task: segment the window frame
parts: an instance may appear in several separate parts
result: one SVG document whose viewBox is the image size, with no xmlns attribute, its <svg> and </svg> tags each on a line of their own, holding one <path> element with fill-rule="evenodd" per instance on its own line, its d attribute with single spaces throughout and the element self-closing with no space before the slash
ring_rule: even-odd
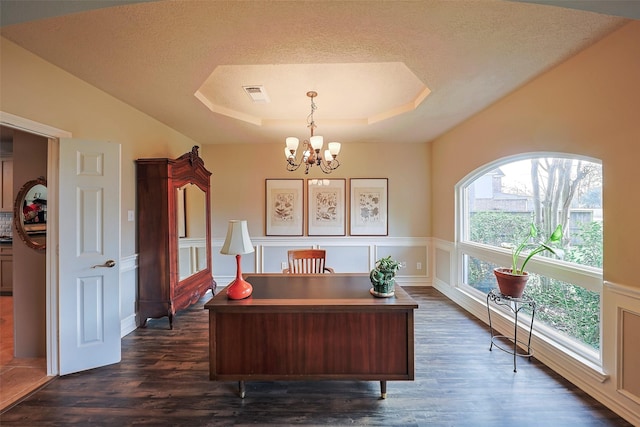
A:
<svg viewBox="0 0 640 427">
<path fill-rule="evenodd" d="M 495 246 L 473 242 L 469 240 L 469 221 L 470 215 L 468 201 L 468 188 L 470 184 L 490 171 L 507 164 L 519 161 L 535 158 L 566 158 L 587 161 L 598 164 L 602 167 L 602 160 L 590 157 L 566 153 L 550 152 L 529 152 L 516 155 L 503 157 L 483 165 L 469 173 L 458 182 L 455 187 L 455 234 L 457 271 L 456 279 L 458 288 L 479 299 L 484 299 L 486 295 L 465 282 L 465 255 L 498 265 L 511 265 L 511 250 Z M 527 265 L 527 270 L 531 272 L 578 286 L 599 294 L 600 298 L 600 323 L 599 327 L 600 343 L 602 343 L 603 328 L 602 324 L 603 306 L 602 301 L 604 282 L 602 268 L 586 266 L 547 257 L 533 257 Z M 597 365 L 602 366 L 603 345 L 597 349 L 593 349 L 584 344 L 578 343 L 564 336 L 549 326 L 534 323 L 534 335 L 552 342 L 571 357 L 582 357 Z"/>
</svg>

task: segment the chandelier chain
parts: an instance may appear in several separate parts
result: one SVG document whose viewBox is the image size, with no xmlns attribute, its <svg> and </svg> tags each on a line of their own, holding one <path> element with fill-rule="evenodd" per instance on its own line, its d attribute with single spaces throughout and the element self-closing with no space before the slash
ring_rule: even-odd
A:
<svg viewBox="0 0 640 427">
<path fill-rule="evenodd" d="M 309 115 L 307 117 L 307 121 L 308 125 L 307 126 L 310 130 L 312 137 L 314 134 L 314 130 L 316 127 L 314 119 L 314 113 L 317 108 L 317 107 L 314 101 L 314 97 L 312 95 L 311 98 L 311 111 Z"/>
</svg>

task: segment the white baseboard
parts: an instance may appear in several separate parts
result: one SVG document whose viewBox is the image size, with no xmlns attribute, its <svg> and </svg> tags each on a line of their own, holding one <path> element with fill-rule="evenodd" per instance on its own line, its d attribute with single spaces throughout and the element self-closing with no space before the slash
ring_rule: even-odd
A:
<svg viewBox="0 0 640 427">
<path fill-rule="evenodd" d="M 121 338 L 127 335 L 133 331 L 137 328 L 135 316 L 135 314 L 133 314 L 121 320 Z"/>
</svg>

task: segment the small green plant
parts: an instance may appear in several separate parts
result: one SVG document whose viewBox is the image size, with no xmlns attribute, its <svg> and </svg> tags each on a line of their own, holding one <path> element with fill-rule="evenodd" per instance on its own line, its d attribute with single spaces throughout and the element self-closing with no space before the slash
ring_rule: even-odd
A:
<svg viewBox="0 0 640 427">
<path fill-rule="evenodd" d="M 400 263 L 392 259 L 391 256 L 387 256 L 376 261 L 375 267 L 370 273 L 370 277 L 373 283 L 383 283 L 393 278 L 400 267 Z"/>
<path fill-rule="evenodd" d="M 531 223 L 529 227 L 529 232 L 523 241 L 516 247 L 511 244 L 503 244 L 502 246 L 512 248 L 512 274 L 520 275 L 523 274 L 525 267 L 529 260 L 535 255 L 545 251 L 548 251 L 558 256 L 562 256 L 563 250 L 551 247 L 552 244 L 555 244 L 561 241 L 563 236 L 563 229 L 560 223 L 546 241 L 535 244 L 531 244 L 531 239 L 537 237 L 538 231 L 534 223 Z M 523 250 L 533 246 L 534 247 L 528 254 L 519 268 L 518 266 L 518 261 Z"/>
</svg>

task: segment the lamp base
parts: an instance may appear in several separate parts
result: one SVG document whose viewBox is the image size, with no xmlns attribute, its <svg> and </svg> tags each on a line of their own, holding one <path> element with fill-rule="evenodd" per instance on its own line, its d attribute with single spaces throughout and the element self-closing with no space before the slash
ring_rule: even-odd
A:
<svg viewBox="0 0 640 427">
<path fill-rule="evenodd" d="M 249 297 L 252 293 L 253 290 L 252 285 L 241 278 L 236 278 L 227 288 L 226 292 L 229 299 L 243 299 Z"/>
</svg>

